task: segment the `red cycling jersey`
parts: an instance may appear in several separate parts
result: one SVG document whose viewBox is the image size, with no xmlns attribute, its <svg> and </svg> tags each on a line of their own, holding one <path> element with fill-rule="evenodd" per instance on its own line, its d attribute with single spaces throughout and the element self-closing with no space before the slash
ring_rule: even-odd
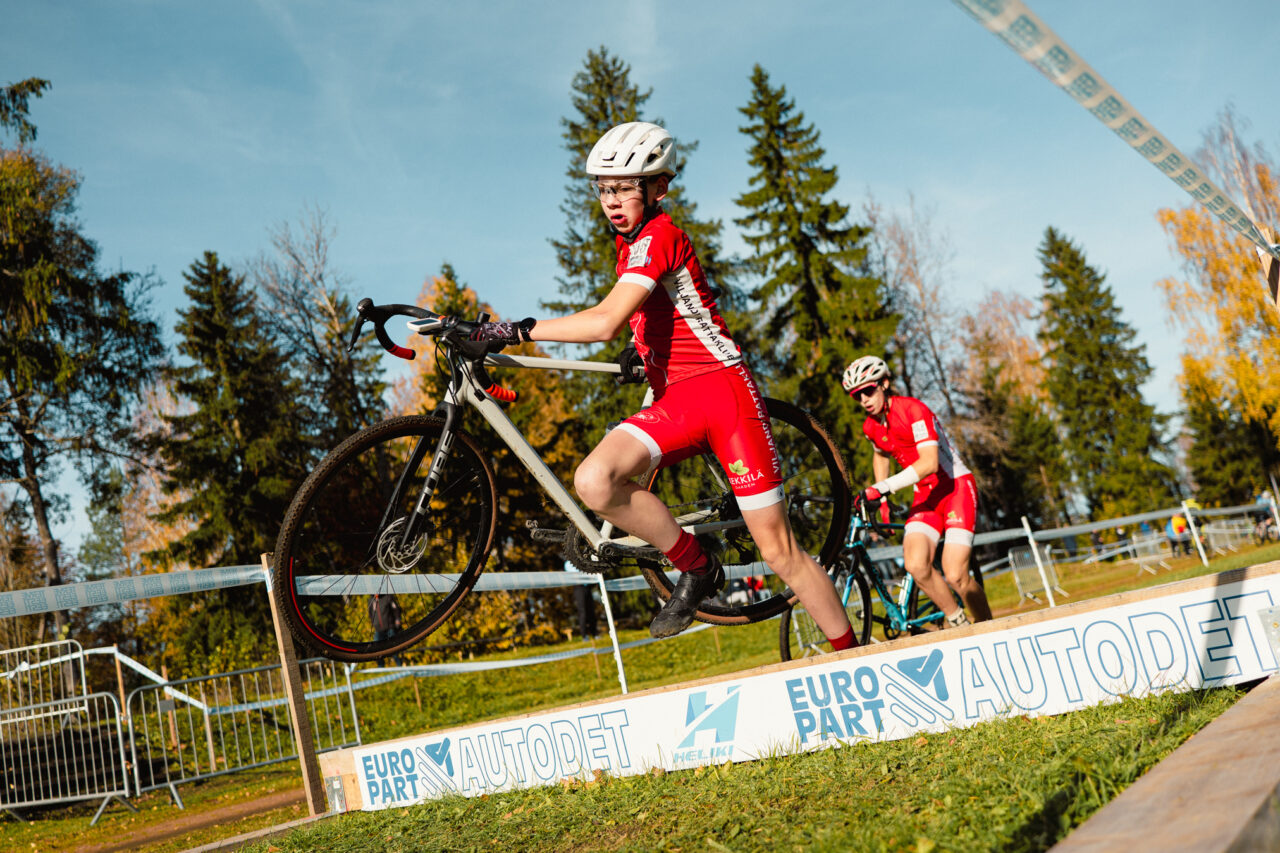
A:
<svg viewBox="0 0 1280 853">
<path fill-rule="evenodd" d="M 717 307 L 688 236 L 674 224 L 667 213 L 659 213 L 643 225 L 637 236 L 628 243 L 620 234 L 616 240 L 618 253 L 617 270 L 618 280 L 639 285 L 648 290 L 650 294 L 630 321 L 637 351 L 644 360 L 648 382 L 659 397 L 668 384 L 738 363 L 742 360 L 741 352 L 731 337 Z"/>
<path fill-rule="evenodd" d="M 956 452 L 950 439 L 932 411 L 920 400 L 909 397 L 893 395 L 887 397 L 883 423 L 876 417 L 867 417 L 863 424 L 864 435 L 882 452 L 892 457 L 904 468 L 919 460 L 919 447 L 934 445 L 938 446 L 938 472 L 920 480 L 919 487 L 932 487 L 937 479 L 953 480 L 971 473 Z"/>
<path fill-rule="evenodd" d="M 976 485 L 970 471 L 960 458 L 944 429 L 927 405 L 914 398 L 894 395 L 887 397 L 883 423 L 876 417 L 866 417 L 863 426 L 863 433 L 877 449 L 893 458 L 904 468 L 919 460 L 919 447 L 934 445 L 938 446 L 938 470 L 915 484 L 905 532 L 923 532 L 936 542 L 945 531 L 949 540 L 971 545 L 976 522 Z"/>
<path fill-rule="evenodd" d="M 701 452 L 712 452 L 724 467 L 741 509 L 757 509 L 782 501 L 782 473 L 764 401 L 717 307 L 688 236 L 663 212 L 646 222 L 630 242 L 618 236 L 617 280 L 643 286 L 650 293 L 630 321 L 638 353 L 643 357 L 654 403 L 618 426 L 645 444 L 655 465 L 664 467 Z"/>
</svg>

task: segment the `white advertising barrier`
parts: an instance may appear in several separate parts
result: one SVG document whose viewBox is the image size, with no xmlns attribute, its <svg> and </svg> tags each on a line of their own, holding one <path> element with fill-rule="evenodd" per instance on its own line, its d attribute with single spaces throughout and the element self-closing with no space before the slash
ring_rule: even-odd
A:
<svg viewBox="0 0 1280 853">
<path fill-rule="evenodd" d="M 376 810 L 453 794 L 470 796 L 592 777 L 597 770 L 621 777 L 660 768 L 675 770 L 847 744 L 893 740 L 1011 716 L 1060 714 L 1124 696 L 1139 696 L 1157 690 L 1221 686 L 1262 678 L 1278 669 L 1260 614 L 1280 601 L 1279 562 L 1011 617 L 973 627 L 784 664 L 771 665 L 729 676 L 347 750 L 322 756 L 325 777 L 342 776 L 347 808 Z"/>
</svg>

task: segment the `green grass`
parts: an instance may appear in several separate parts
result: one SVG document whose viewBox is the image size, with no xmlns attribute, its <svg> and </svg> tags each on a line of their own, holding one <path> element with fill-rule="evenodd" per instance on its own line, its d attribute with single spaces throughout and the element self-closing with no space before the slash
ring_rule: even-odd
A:
<svg viewBox="0 0 1280 853">
<path fill-rule="evenodd" d="M 537 711 L 620 694 L 620 688 L 612 652 L 542 665 L 420 679 L 416 695 L 411 678 L 358 692 L 362 737 L 368 743 L 473 722 Z M 630 692 L 740 670 L 779 661 L 777 620 L 752 625 L 710 628 L 622 652 Z M 646 631 L 626 631 L 618 637 L 622 643 L 648 636 Z M 608 638 L 596 639 L 597 649 L 609 652 Z M 556 648 L 567 650 L 584 646 L 581 642 Z"/>
<path fill-rule="evenodd" d="M 616 778 L 467 799 L 457 796 L 412 807 L 337 816 L 244 849 L 258 851 L 562 850 L 569 851 L 660 850 L 934 851 L 1045 850 L 1238 699 L 1240 690 L 1220 689 L 1149 697 L 1050 718 L 1018 718 L 890 743 L 855 745 L 808 754 L 680 772 Z"/>
<path fill-rule="evenodd" d="M 1043 850 L 1236 701 L 1239 690 L 1218 690 L 1134 699 L 1048 719 L 1017 719 L 884 744 L 868 744 L 695 771 L 616 779 L 477 798 L 436 801 L 408 809 L 341 815 L 251 850 L 477 849 L 636 850 Z M 612 653 L 537 666 L 423 679 L 408 679 L 357 693 L 363 740 L 369 743 L 619 694 Z M 181 787 L 187 810 L 179 813 L 162 791 L 138 797 L 139 815 L 112 803 L 96 827 L 87 826 L 98 804 L 68 806 L 32 815 L 33 823 L 0 822 L 0 850 L 98 850 L 131 838 L 129 847 L 154 851 L 180 850 L 303 817 L 306 808 L 289 807 L 161 839 L 173 824 L 301 785 L 295 766 L 284 764 Z M 623 652 L 632 691 L 747 669 L 778 661 L 776 620 L 752 626 L 713 628 Z M 1206 570 L 1195 557 L 1173 560 L 1173 569 L 1152 576 L 1127 563 L 1060 567 L 1061 582 L 1074 601 L 1280 559 L 1280 544 L 1214 560 Z M 1037 609 L 1039 604 L 1018 601 L 1011 575 L 990 578 L 987 589 L 997 616 Z M 544 648 L 496 656 L 508 657 L 547 652 Z M 620 637 L 624 642 L 647 635 L 635 630 Z"/>
</svg>

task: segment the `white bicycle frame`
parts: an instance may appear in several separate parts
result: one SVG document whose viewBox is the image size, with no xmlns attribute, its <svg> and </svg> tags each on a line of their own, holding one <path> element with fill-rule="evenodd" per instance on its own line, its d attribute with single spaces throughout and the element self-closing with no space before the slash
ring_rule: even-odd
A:
<svg viewBox="0 0 1280 853">
<path fill-rule="evenodd" d="M 459 360 L 458 366 L 462 373 L 459 381 L 451 384 L 449 402 L 457 404 L 465 402 L 474 408 L 515 455 L 570 521 L 582 534 L 593 549 L 597 549 L 606 541 L 625 547 L 646 547 L 650 544 L 635 536 L 612 537 L 613 527 L 606 521 L 600 528 L 594 525 L 555 474 L 551 471 L 498 404 L 481 390 L 469 363 Z M 614 363 L 496 354 L 486 356 L 485 364 L 500 367 L 575 370 L 614 374 L 620 374 L 621 368 Z M 677 522 L 685 531 L 695 534 L 743 526 L 742 521 L 726 521 L 699 523 L 711 513 L 695 511 L 678 517 Z M 647 406 L 652 402 L 652 389 L 647 389 L 643 406 Z M 453 397 L 455 384 L 461 391 L 465 399 L 459 400 Z M 727 479 L 722 479 L 722 485 L 728 491 L 729 485 Z"/>
</svg>

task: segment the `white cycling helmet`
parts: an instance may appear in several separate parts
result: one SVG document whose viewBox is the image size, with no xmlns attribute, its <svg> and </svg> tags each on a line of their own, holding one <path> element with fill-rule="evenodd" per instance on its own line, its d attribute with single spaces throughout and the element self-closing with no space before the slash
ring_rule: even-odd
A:
<svg viewBox="0 0 1280 853">
<path fill-rule="evenodd" d="M 646 122 L 629 122 L 614 127 L 605 133 L 593 147 L 587 158 L 586 173 L 596 177 L 613 177 L 650 176 L 664 174 L 674 178 L 676 171 L 676 140 L 661 126 Z"/>
<path fill-rule="evenodd" d="M 874 383 L 890 375 L 889 367 L 884 360 L 876 356 L 868 355 L 859 358 L 849 364 L 842 377 L 842 385 L 845 391 L 850 393 L 857 389 Z"/>
</svg>

